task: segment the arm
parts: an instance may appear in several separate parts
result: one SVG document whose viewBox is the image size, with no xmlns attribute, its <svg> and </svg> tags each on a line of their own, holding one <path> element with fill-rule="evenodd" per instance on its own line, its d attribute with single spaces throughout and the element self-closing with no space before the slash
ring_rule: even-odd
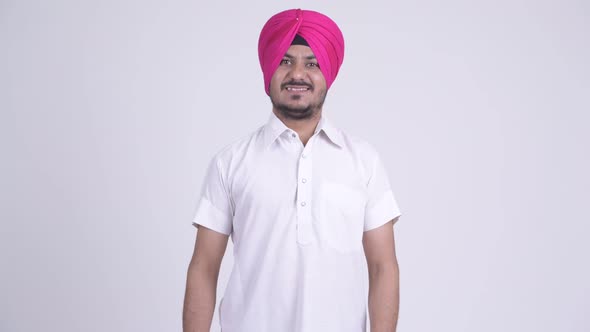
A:
<svg viewBox="0 0 590 332">
<path fill-rule="evenodd" d="M 225 252 L 228 240 L 228 236 L 211 230 L 199 225 L 193 255 L 188 268 L 186 289 L 184 301 L 183 318 L 183 332 L 209 332 L 216 302 L 216 291 L 219 272 L 222 259 Z"/>
<path fill-rule="evenodd" d="M 363 236 L 363 244 L 368 267 L 369 277 L 369 297 L 368 301 L 371 332 L 395 332 L 398 318 L 399 304 L 399 270 L 395 252 L 395 248 L 393 226 L 395 219 L 375 229 L 365 232 Z"/>
</svg>

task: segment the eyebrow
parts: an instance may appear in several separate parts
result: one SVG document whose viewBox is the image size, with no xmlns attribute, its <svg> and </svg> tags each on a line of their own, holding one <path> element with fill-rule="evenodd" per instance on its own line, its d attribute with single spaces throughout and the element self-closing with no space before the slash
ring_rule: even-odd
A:
<svg viewBox="0 0 590 332">
<path fill-rule="evenodd" d="M 313 55 L 306 56 L 305 59 L 310 60 L 316 59 L 316 56 L 312 54 Z M 296 58 L 294 56 L 288 53 L 287 53 L 283 56 L 290 59 Z"/>
</svg>

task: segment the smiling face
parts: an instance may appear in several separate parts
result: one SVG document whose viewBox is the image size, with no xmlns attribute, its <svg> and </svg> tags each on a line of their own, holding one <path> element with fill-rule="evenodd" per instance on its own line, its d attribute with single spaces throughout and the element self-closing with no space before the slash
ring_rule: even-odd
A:
<svg viewBox="0 0 590 332">
<path fill-rule="evenodd" d="M 287 118 L 294 119 L 307 119 L 313 117 L 321 111 L 327 93 L 326 81 L 322 73 L 319 68 L 319 65 L 310 47 L 301 45 L 292 45 L 287 51 L 273 75 L 270 82 L 270 96 L 273 108 Z"/>
</svg>

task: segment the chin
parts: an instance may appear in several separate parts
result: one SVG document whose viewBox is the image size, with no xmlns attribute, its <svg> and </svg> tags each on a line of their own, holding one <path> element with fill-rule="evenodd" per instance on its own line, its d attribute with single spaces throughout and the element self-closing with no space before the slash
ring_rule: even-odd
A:
<svg viewBox="0 0 590 332">
<path fill-rule="evenodd" d="M 286 103 L 281 105 L 282 107 L 291 109 L 297 111 L 304 111 L 304 110 L 312 108 L 312 105 L 308 104 L 292 103 Z"/>
<path fill-rule="evenodd" d="M 296 107 L 286 104 L 279 104 L 274 107 L 284 116 L 291 119 L 306 119 L 312 117 L 314 114 L 314 108 L 307 106 L 302 106 Z"/>
</svg>

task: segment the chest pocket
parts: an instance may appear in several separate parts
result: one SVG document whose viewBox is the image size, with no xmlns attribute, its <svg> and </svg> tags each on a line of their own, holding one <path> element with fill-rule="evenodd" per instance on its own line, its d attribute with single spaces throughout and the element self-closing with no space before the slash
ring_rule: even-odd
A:
<svg viewBox="0 0 590 332">
<path fill-rule="evenodd" d="M 362 249 L 362 240 L 364 225 L 365 206 L 367 201 L 366 194 L 363 190 L 344 184 L 333 182 L 323 182 L 320 187 L 319 208 L 319 223 L 321 226 L 322 242 L 328 247 L 344 253 L 350 253 L 358 251 Z"/>
</svg>

